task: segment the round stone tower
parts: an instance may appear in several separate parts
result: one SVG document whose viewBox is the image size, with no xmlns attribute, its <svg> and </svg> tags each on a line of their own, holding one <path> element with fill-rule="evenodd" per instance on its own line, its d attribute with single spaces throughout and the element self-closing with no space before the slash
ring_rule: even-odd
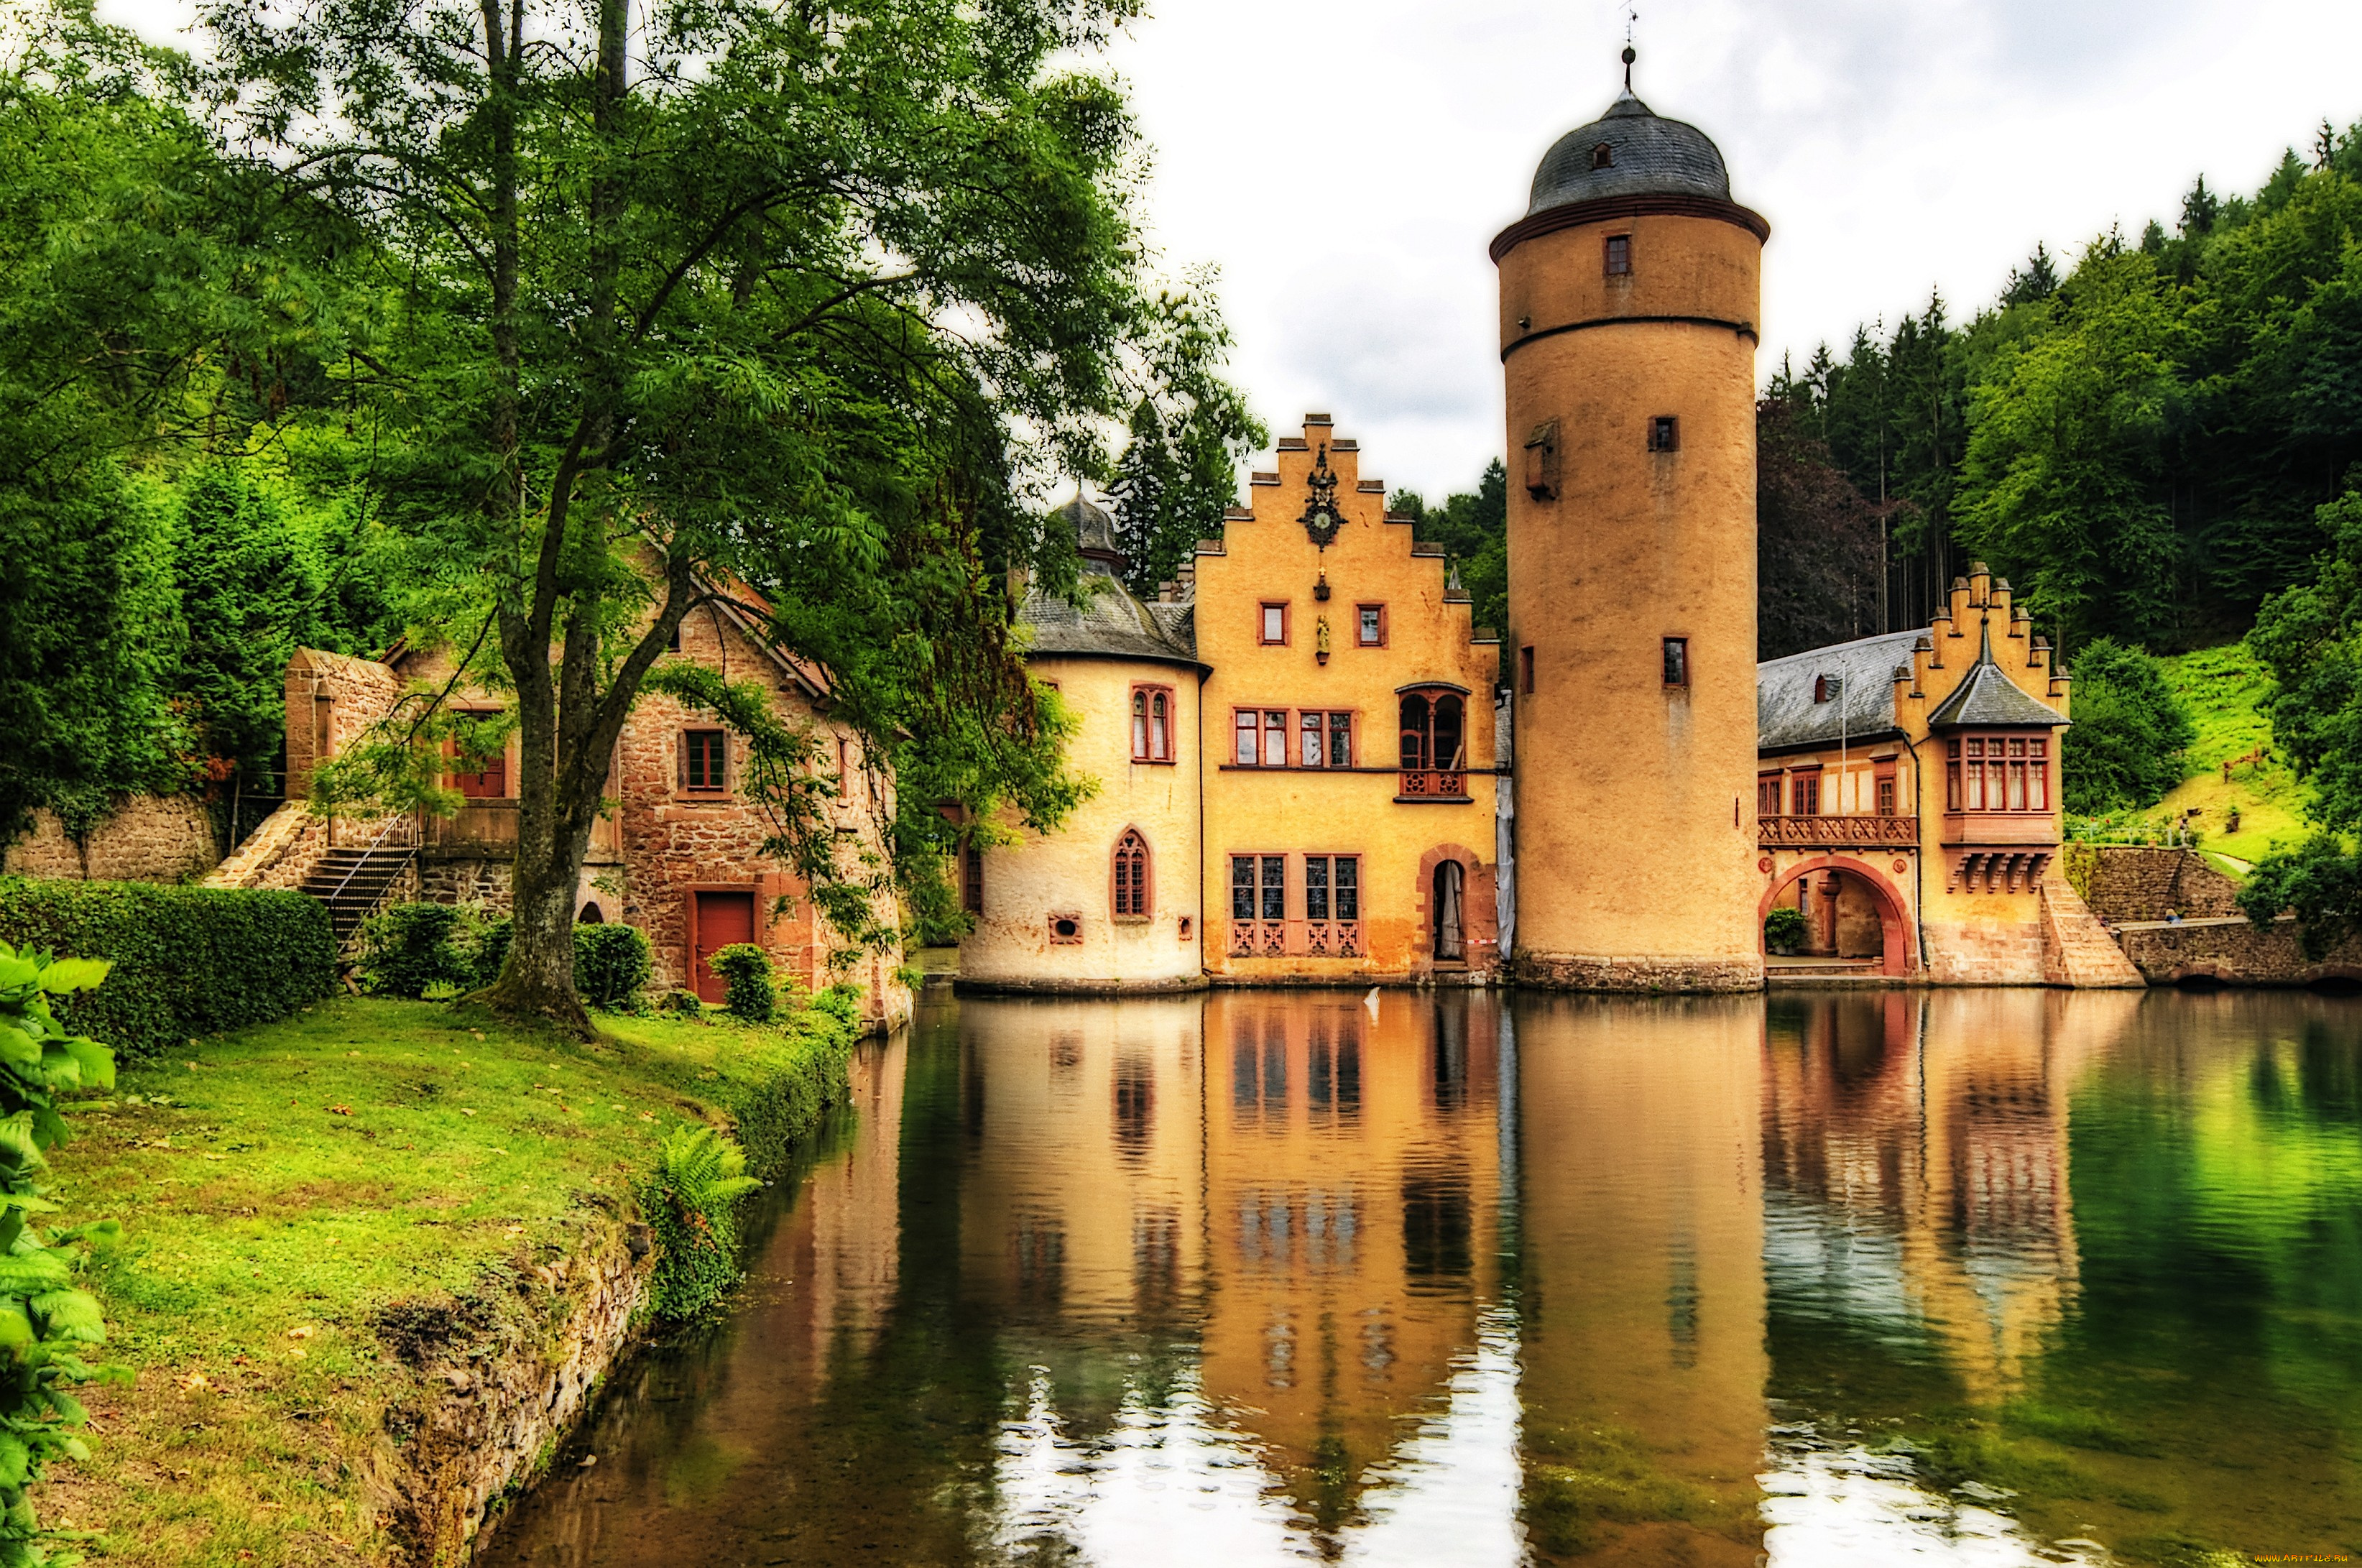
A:
<svg viewBox="0 0 2362 1568">
<path fill-rule="evenodd" d="M 1763 975 L 1756 918 L 1756 556 L 1755 360 L 1763 218 L 1733 202 L 1720 153 L 1694 127 L 1658 116 L 1630 92 L 1628 49 L 1626 89 L 1601 118 L 1563 136 L 1540 161 L 1528 215 L 1495 239 L 1508 427 L 1508 639 L 1515 706 L 1516 972 L 1527 983 L 1589 989 L 1738 990 L 1760 988 Z"/>
</svg>

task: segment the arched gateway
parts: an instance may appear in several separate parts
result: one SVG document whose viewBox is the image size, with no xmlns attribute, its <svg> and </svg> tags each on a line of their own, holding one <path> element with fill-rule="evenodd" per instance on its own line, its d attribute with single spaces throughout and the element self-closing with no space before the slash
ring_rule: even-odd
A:
<svg viewBox="0 0 2362 1568">
<path fill-rule="evenodd" d="M 1811 857 L 1783 868 L 1761 895 L 1757 911 L 1758 928 L 1786 890 L 1809 875 L 1838 876 L 1867 891 L 1879 922 L 1882 947 L 1881 973 L 1887 976 L 1904 976 L 1917 972 L 1921 966 L 1915 925 L 1909 915 L 1909 904 L 1883 870 L 1856 856 L 1833 854 Z"/>
</svg>

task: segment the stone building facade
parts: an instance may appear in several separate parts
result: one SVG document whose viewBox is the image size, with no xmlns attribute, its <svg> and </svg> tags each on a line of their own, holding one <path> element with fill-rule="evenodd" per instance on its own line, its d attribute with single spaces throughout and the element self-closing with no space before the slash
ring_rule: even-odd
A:
<svg viewBox="0 0 2362 1568">
<path fill-rule="evenodd" d="M 1947 610 L 1928 627 L 1810 651 L 1760 664 L 1754 814 L 1759 840 L 1757 922 L 1782 904 L 1805 913 L 1807 956 L 1858 960 L 1876 974 L 1961 983 L 2141 985 L 2140 976 L 2100 931 L 2060 865 L 2059 734 L 2069 724 L 2069 682 L 2008 586 L 1979 564 L 1952 588 Z"/>
<path fill-rule="evenodd" d="M 1471 597 L 1451 580 L 1440 549 L 1414 544 L 1409 519 L 1386 513 L 1383 480 L 1360 477 L 1357 443 L 1335 438 L 1330 417 L 1314 414 L 1249 485 L 1250 506 L 1231 510 L 1221 541 L 1202 541 L 1186 575 L 1145 604 L 1120 587 L 1121 558 L 1108 514 L 1078 497 L 1057 515 L 1076 536 L 1086 566 L 1082 607 L 1033 591 L 1023 602 L 1031 674 L 1056 689 L 1079 723 L 1068 760 L 1098 788 L 1059 831 L 980 850 L 963 872 L 976 930 L 961 945 L 960 983 L 968 989 L 1127 991 L 1249 984 L 1486 983 L 1500 973 L 1493 700 L 1499 644 L 1471 625 Z"/>
<path fill-rule="evenodd" d="M 614 805 L 595 826 L 576 897 L 579 921 L 632 922 L 649 936 L 657 988 L 682 987 L 719 1001 L 723 986 L 707 961 L 722 946 L 750 940 L 769 949 L 780 971 L 813 990 L 844 979 L 860 988 L 868 1021 L 881 1027 L 909 1016 L 911 994 L 894 976 L 900 954 L 843 954 L 795 875 L 763 854 L 769 821 L 742 788 L 748 743 L 714 720 L 653 693 L 634 707 L 611 765 L 607 791 Z M 447 681 L 451 668 L 442 652 L 398 648 L 381 662 L 299 649 L 288 672 L 289 801 L 207 880 L 220 886 L 301 887 L 337 848 L 382 843 L 415 849 L 412 866 L 390 895 L 506 908 L 517 834 L 518 742 L 478 773 L 446 777 L 463 800 L 453 815 L 359 821 L 308 812 L 311 771 L 389 716 L 405 693 Z M 857 732 L 832 719 L 825 679 L 771 646 L 749 619 L 723 602 L 709 602 L 684 621 L 674 654 L 767 686 L 784 723 L 811 726 L 839 784 L 835 824 L 845 856 L 878 855 L 892 806 L 890 782 L 871 767 Z M 449 700 L 460 711 L 499 712 L 503 700 L 490 691 L 462 690 Z"/>
</svg>

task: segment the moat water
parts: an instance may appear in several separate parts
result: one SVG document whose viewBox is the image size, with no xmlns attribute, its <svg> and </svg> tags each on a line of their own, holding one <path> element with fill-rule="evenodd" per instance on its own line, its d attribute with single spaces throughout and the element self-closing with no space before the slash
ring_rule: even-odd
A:
<svg viewBox="0 0 2362 1568">
<path fill-rule="evenodd" d="M 855 1106 L 759 1219 L 747 1286 L 727 1319 L 628 1367 L 547 1482 L 501 1526 L 491 1562 L 536 1568 L 733 1564 L 1518 1564 L 2227 1563 L 2276 1553 L 2362 1554 L 2362 1000 L 2296 993 L 2074 994 L 2025 989 L 1668 1000 L 1257 993 L 1123 1002 L 944 1001 L 856 1064 Z"/>
</svg>

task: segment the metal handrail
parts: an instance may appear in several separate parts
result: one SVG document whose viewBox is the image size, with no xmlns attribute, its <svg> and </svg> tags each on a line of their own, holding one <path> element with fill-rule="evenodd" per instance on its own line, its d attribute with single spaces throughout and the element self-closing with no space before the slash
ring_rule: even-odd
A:
<svg viewBox="0 0 2362 1568">
<path fill-rule="evenodd" d="M 342 894 L 359 870 L 368 864 L 368 858 L 382 846 L 384 839 L 398 827 L 413 821 L 408 815 L 398 813 L 390 817 L 376 837 L 361 852 L 361 857 L 347 872 L 344 878 L 327 896 L 324 901 L 333 904 L 334 900 Z M 411 848 L 414 850 L 417 846 L 412 844 Z"/>
</svg>

